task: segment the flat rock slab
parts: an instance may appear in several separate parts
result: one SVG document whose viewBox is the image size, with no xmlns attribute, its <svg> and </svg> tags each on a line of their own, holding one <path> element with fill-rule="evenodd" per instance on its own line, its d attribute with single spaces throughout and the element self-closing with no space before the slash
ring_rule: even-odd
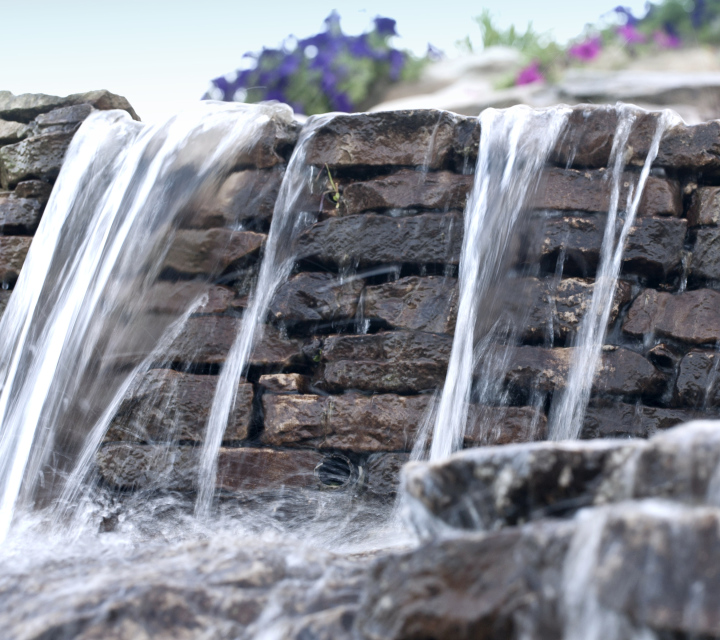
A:
<svg viewBox="0 0 720 640">
<path fill-rule="evenodd" d="M 694 345 L 715 343 L 720 335 L 720 293 L 709 289 L 702 289 L 674 294 L 659 292 L 653 289 L 646 289 L 634 301 L 623 324 L 623 332 L 634 337 L 655 336 L 671 338 Z"/>
<path fill-rule="evenodd" d="M 671 409 L 618 402 L 608 405 L 587 407 L 582 430 L 580 437 L 584 439 L 633 437 L 634 438 L 648 438 L 659 432 L 692 420 L 702 416 L 699 412 L 689 409 Z"/>
<path fill-rule="evenodd" d="M 26 198 L 18 197 L 16 193 L 11 192 L 6 194 L 0 194 L 0 232 L 9 235 L 33 235 L 37 228 L 46 202 L 36 198 Z"/>
<path fill-rule="evenodd" d="M 384 176 L 365 181 L 351 183 L 342 190 L 340 202 L 340 211 L 345 215 L 360 213 L 365 211 L 426 210 L 444 211 L 455 210 L 463 210 L 473 184 L 473 176 L 457 174 L 447 171 L 427 172 L 402 169 L 388 176 Z"/>
<path fill-rule="evenodd" d="M 351 319 L 356 315 L 358 301 L 365 283 L 360 278 L 344 280 L 330 273 L 305 272 L 295 275 L 279 287 L 268 309 L 275 320 L 291 324 L 326 322 Z"/>
<path fill-rule="evenodd" d="M 111 421 L 105 441 L 129 441 L 149 443 L 158 442 L 203 442 L 217 383 L 217 376 L 205 376 L 188 374 L 166 369 L 152 369 L 138 378 L 124 397 Z M 237 394 L 223 438 L 224 441 L 240 441 L 248 438 L 252 414 L 253 388 L 251 384 L 241 383 L 238 387 Z"/>
<path fill-rule="evenodd" d="M 357 215 L 328 219 L 315 224 L 298 238 L 298 258 L 314 261 L 321 264 L 348 267 L 366 267 L 381 264 L 458 264 L 462 242 L 463 222 L 460 214 L 445 214 L 429 213 L 402 218 L 371 214 Z"/>
<path fill-rule="evenodd" d="M 593 503 L 606 473 L 623 462 L 636 447 L 644 445 L 644 441 L 613 440 L 598 440 L 583 442 L 513 444 L 504 446 L 465 450 L 437 463 L 409 463 L 404 470 L 405 487 L 413 502 L 413 521 L 421 534 L 438 533 L 445 529 L 492 530 L 550 516 L 567 515 Z"/>
<path fill-rule="evenodd" d="M 56 179 L 59 173 L 67 150 L 74 135 L 74 131 L 69 133 L 50 133 L 31 137 L 17 143 L 0 148 L 0 185 L 5 189 L 11 189 L 21 181 L 33 178 L 51 182 Z"/>
<path fill-rule="evenodd" d="M 199 461 L 200 450 L 194 447 L 180 446 L 171 447 L 130 443 L 109 443 L 101 447 L 96 454 L 96 462 L 100 475 L 104 482 L 119 489 L 137 489 L 158 488 L 188 492 L 195 490 Z M 218 470 L 216 488 L 225 491 L 271 491 L 286 488 L 320 488 L 320 484 L 314 473 L 315 468 L 324 458 L 322 454 L 309 450 L 279 451 L 271 449 L 245 448 L 221 448 L 218 455 Z"/>
<path fill-rule="evenodd" d="M 64 97 L 53 96 L 44 94 L 27 94 L 15 95 L 8 91 L 0 91 L 0 118 L 21 122 L 29 122 L 39 116 L 53 110 L 74 105 L 80 105 L 87 104 L 99 110 L 121 109 L 127 111 L 133 119 L 139 120 L 138 116 L 124 97 L 116 95 L 104 90 L 99 90 L 84 93 L 74 94 Z"/>
<path fill-rule="evenodd" d="M 265 419 L 265 428 L 261 438 L 263 443 L 275 446 L 297 446 L 363 452 L 394 451 L 407 451 L 412 447 L 414 435 L 420 424 L 429 405 L 430 396 L 400 396 L 392 394 L 382 394 L 370 396 L 349 393 L 341 395 L 324 396 L 310 395 L 264 395 L 262 400 Z"/>
<path fill-rule="evenodd" d="M 8 285 L 13 285 L 18 278 L 31 244 L 32 238 L 25 236 L 0 236 L 0 283 Z"/>
<path fill-rule="evenodd" d="M 366 287 L 363 295 L 362 316 L 365 320 L 379 320 L 394 328 L 449 334 L 453 333 L 456 320 L 458 299 L 457 282 L 456 278 L 432 276 L 422 277 L 410 276 L 385 284 Z"/>
<path fill-rule="evenodd" d="M 319 360 L 324 365 L 318 375 L 317 383 L 329 390 L 353 389 L 378 392 L 411 393 L 433 389 L 443 384 L 453 340 L 448 335 L 406 331 L 394 331 L 365 335 L 344 335 L 330 336 L 323 341 Z"/>
<path fill-rule="evenodd" d="M 394 166 L 423 167 L 427 169 L 439 169 L 467 164 L 474 167 L 479 139 L 479 124 L 476 118 L 468 118 L 437 110 L 415 110 L 341 115 L 335 116 L 315 131 L 308 147 L 306 162 L 318 166 L 328 165 L 332 169 L 354 166 Z"/>
<path fill-rule="evenodd" d="M 593 212 L 607 212 L 610 205 L 612 186 L 607 170 L 584 170 L 550 168 L 545 171 L 541 185 L 532 203 L 533 208 L 553 210 Z M 681 216 L 683 211 L 679 181 L 649 175 L 639 206 L 638 216 Z M 630 187 L 637 188 L 639 174 L 627 172 L 622 176 L 619 204 L 621 210 L 625 208 Z"/>
<path fill-rule="evenodd" d="M 192 364 L 212 365 L 223 364 L 241 326 L 242 319 L 228 316 L 201 316 L 189 319 L 181 333 L 164 355 L 164 361 L 185 365 Z M 256 344 L 250 358 L 250 365 L 261 367 L 283 367 L 302 359 L 301 347 L 297 341 L 282 338 L 272 327 L 266 327 L 263 338 Z"/>
<path fill-rule="evenodd" d="M 258 255 L 266 240 L 266 235 L 247 231 L 233 231 L 222 227 L 201 230 L 181 229 L 176 232 L 163 263 L 163 269 L 174 273 L 193 276 L 200 275 L 219 275 L 231 267 L 245 264 L 248 260 L 253 259 Z"/>
</svg>

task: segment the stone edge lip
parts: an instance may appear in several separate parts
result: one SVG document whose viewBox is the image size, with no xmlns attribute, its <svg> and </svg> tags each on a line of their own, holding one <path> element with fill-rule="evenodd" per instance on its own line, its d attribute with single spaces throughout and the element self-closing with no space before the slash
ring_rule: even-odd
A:
<svg viewBox="0 0 720 640">
<path fill-rule="evenodd" d="M 134 120 L 140 121 L 140 118 L 126 98 L 105 89 L 73 94 L 63 97 L 44 94 L 34 94 L 28 93 L 16 95 L 8 91 L 0 91 L 0 119 L 14 121 L 29 122 L 38 116 L 58 108 L 82 104 L 90 104 L 98 110 L 106 110 L 119 109 L 127 111 Z"/>
</svg>

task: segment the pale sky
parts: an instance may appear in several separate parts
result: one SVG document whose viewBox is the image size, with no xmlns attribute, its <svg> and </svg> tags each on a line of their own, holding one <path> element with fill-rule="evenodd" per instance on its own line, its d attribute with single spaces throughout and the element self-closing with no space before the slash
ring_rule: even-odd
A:
<svg viewBox="0 0 720 640">
<path fill-rule="evenodd" d="M 457 54 L 454 43 L 468 35 L 479 45 L 479 30 L 472 18 L 488 7 L 501 27 L 514 23 L 523 29 L 530 20 L 539 31 L 550 31 L 562 42 L 581 34 L 585 24 L 596 22 L 619 1 L 600 3 L 571 0 L 487 0 L 483 3 L 464 0 L 425 0 L 345 2 L 318 0 L 239 0 L 231 3 L 226 0 L 124 0 L 120 2 L 97 0 L 0 0 L 1 41 L 3 54 L 0 64 L 0 89 L 15 93 L 36 92 L 60 95 L 104 88 L 127 97 L 143 120 L 152 121 L 190 101 L 200 99 L 211 79 L 236 69 L 244 52 L 279 46 L 286 36 L 307 37 L 321 30 L 324 18 L 334 9 L 339 11 L 344 32 L 355 35 L 367 29 L 376 15 L 396 19 L 399 35 L 394 45 L 423 54 L 429 42 L 451 55 Z M 642 15 L 645 0 L 632 0 L 622 3 Z"/>
</svg>

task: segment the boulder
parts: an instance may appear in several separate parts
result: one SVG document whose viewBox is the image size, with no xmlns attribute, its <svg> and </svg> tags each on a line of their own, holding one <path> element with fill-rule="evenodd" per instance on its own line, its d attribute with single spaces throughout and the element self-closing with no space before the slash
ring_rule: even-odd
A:
<svg viewBox="0 0 720 640">
<path fill-rule="evenodd" d="M 201 230 L 182 229 L 177 231 L 164 260 L 163 269 L 174 273 L 186 275 L 220 275 L 231 267 L 240 265 L 257 256 L 266 239 L 266 235 L 247 231 L 234 231 L 223 228 L 214 228 Z"/>
<path fill-rule="evenodd" d="M 463 222 L 459 214 L 445 214 L 430 213 L 401 218 L 372 214 L 356 215 L 324 220 L 315 224 L 298 237 L 298 258 L 313 261 L 324 265 L 361 268 L 381 264 L 458 264 L 462 242 Z"/>
<path fill-rule="evenodd" d="M 192 375 L 167 369 L 152 369 L 135 380 L 118 407 L 104 441 L 165 442 L 203 442 L 217 383 L 217 376 Z M 251 384 L 241 383 L 238 387 L 236 399 L 223 437 L 223 441 L 238 441 L 248 439 L 252 414 L 253 388 Z"/>
<path fill-rule="evenodd" d="M 720 379 L 718 375 L 720 364 L 720 352 L 693 349 L 684 356 L 681 361 L 676 381 L 675 392 L 676 400 L 681 406 L 685 406 L 701 408 L 705 406 L 715 407 L 720 405 Z"/>
<path fill-rule="evenodd" d="M 417 110 L 337 115 L 316 129 L 307 149 L 307 163 L 318 166 L 328 165 L 332 169 L 354 166 L 394 166 L 421 167 L 434 170 L 448 167 L 468 161 L 473 167 L 479 139 L 479 127 L 476 120 L 455 115 L 445 111 L 431 110 Z"/>
<path fill-rule="evenodd" d="M 12 286 L 18 278 L 31 244 L 32 238 L 25 236 L 0 236 L 0 284 Z"/>
<path fill-rule="evenodd" d="M 693 279 L 716 281 L 720 280 L 720 228 L 716 227 L 703 227 L 696 230 L 696 239 L 692 254 L 690 274 Z"/>
<path fill-rule="evenodd" d="M 18 197 L 15 192 L 0 194 L 0 231 L 5 234 L 10 235 L 20 234 L 25 235 L 33 235 L 38 226 L 44 207 L 45 203 L 39 199 Z"/>
<path fill-rule="evenodd" d="M 323 342 L 319 360 L 323 365 L 316 384 L 326 389 L 335 391 L 350 389 L 378 392 L 401 393 L 415 393 L 436 388 L 443 384 L 453 339 L 446 335 L 421 332 L 394 331 L 367 335 L 340 335 L 327 337 Z"/>
<path fill-rule="evenodd" d="M 231 316 L 202 316 L 190 318 L 181 333 L 164 354 L 164 360 L 181 366 L 194 365 L 216 365 L 223 364 L 241 326 L 242 320 Z M 300 346 L 296 341 L 283 338 L 273 327 L 265 327 L 264 335 L 254 346 L 250 359 L 249 366 L 275 368 L 287 366 L 302 359 Z"/>
<path fill-rule="evenodd" d="M 279 395 L 265 394 L 262 400 L 265 419 L 265 426 L 260 440 L 265 444 L 275 446 L 298 446 L 319 449 L 336 449 L 363 452 L 394 451 L 407 451 L 411 448 L 415 434 L 429 405 L 430 396 L 401 396 L 390 394 L 367 396 L 354 393 L 340 395 L 321 396 L 313 395 Z"/>
<path fill-rule="evenodd" d="M 402 169 L 395 173 L 365 181 L 354 182 L 343 188 L 340 202 L 342 214 L 347 215 L 370 211 L 386 211 L 409 210 L 413 212 L 417 210 L 434 210 L 438 211 L 463 210 L 469 193 L 473 184 L 473 175 L 461 175 L 446 171 L 432 172 L 425 172 Z"/>
<path fill-rule="evenodd" d="M 102 446 L 96 454 L 96 462 L 100 476 L 105 483 L 119 489 L 137 489 L 160 488 L 177 491 L 194 491 L 200 452 L 198 447 L 180 446 L 171 447 L 130 443 L 109 443 Z M 319 488 L 319 483 L 314 474 L 314 469 L 324 459 L 322 454 L 307 450 L 281 451 L 253 448 L 221 448 L 218 455 L 217 489 L 233 492 L 278 490 L 284 488 Z"/>
<path fill-rule="evenodd" d="M 436 462 L 413 462 L 404 467 L 404 485 L 412 502 L 412 522 L 421 535 L 437 534 L 448 528 L 489 531 L 544 518 L 571 515 L 581 508 L 592 505 L 606 475 L 626 461 L 635 449 L 644 445 L 644 441 L 620 440 L 596 440 L 589 441 L 543 442 L 468 449 Z"/>
<path fill-rule="evenodd" d="M 32 178 L 47 181 L 54 181 L 60 171 L 66 151 L 72 139 L 74 132 L 68 133 L 50 133 L 31 137 L 17 143 L 0 148 L 0 184 L 5 189 L 13 188 L 18 182 Z"/>
<path fill-rule="evenodd" d="M 95 108 L 101 110 L 119 109 L 127 111 L 135 121 L 140 119 L 124 97 L 116 95 L 104 90 L 99 90 L 62 97 L 41 94 L 28 94 L 14 95 L 8 91 L 0 91 L 0 119 L 10 120 L 27 123 L 39 116 L 55 109 L 76 105 L 90 105 Z"/>
<path fill-rule="evenodd" d="M 260 222 L 267 226 L 272 218 L 274 207 L 284 172 L 284 166 L 279 166 L 269 170 L 248 169 L 234 172 L 221 184 L 216 194 L 207 201 L 192 204 L 183 218 L 182 226 L 189 228 L 232 227 L 249 224 L 257 226 Z"/>
<path fill-rule="evenodd" d="M 695 345 L 704 344 L 714 344 L 720 335 L 720 293 L 709 289 L 701 289 L 673 294 L 646 289 L 634 301 L 623 324 L 623 332 L 634 337 L 657 336 L 669 338 Z"/>
<path fill-rule="evenodd" d="M 269 307 L 269 312 L 274 319 L 288 324 L 330 322 L 338 320 L 347 320 L 355 317 L 358 301 L 364 284 L 362 279 L 352 278 L 344 280 L 331 273 L 302 272 L 280 285 Z"/>
<path fill-rule="evenodd" d="M 607 212 L 610 206 L 611 186 L 607 170 L 583 170 L 551 168 L 544 172 L 541 185 L 532 203 L 535 209 L 593 212 Z M 679 181 L 649 175 L 638 210 L 639 216 L 681 216 L 683 212 Z M 619 202 L 620 208 L 624 210 L 630 185 L 636 188 L 639 177 L 637 173 L 626 172 L 622 178 Z"/>
<path fill-rule="evenodd" d="M 453 334 L 457 312 L 457 282 L 456 278 L 431 276 L 425 277 L 410 276 L 385 284 L 366 287 L 363 297 L 362 317 L 367 320 L 380 320 L 393 328 L 449 334 Z"/>
<path fill-rule="evenodd" d="M 720 219 L 720 187 L 700 187 L 694 192 L 690 207 L 687 212 L 687 217 L 689 228 L 700 226 L 717 226 Z"/>
<path fill-rule="evenodd" d="M 662 279 L 679 267 L 682 259 L 687 223 L 685 219 L 652 217 L 641 217 L 636 220 L 629 234 L 622 259 L 622 272 L 654 279 Z M 565 247 L 565 269 L 568 275 L 594 276 L 600 255 L 606 216 L 592 216 L 570 216 L 548 219 L 544 221 L 539 251 L 540 259 L 549 267 L 553 268 L 561 251 Z M 535 257 L 531 248 L 531 261 Z"/>
<path fill-rule="evenodd" d="M 26 125 L 19 122 L 0 120 L 0 145 L 12 144 L 20 141 L 29 135 L 31 129 Z"/>
</svg>

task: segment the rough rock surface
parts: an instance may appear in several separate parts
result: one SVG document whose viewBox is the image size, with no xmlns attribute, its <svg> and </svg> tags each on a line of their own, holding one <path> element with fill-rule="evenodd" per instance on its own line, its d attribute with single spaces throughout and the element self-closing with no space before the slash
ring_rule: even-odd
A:
<svg viewBox="0 0 720 640">
<path fill-rule="evenodd" d="M 588 407 L 580 437 L 584 439 L 629 437 L 648 438 L 661 431 L 699 417 L 696 411 L 688 409 L 669 409 L 618 402 L 614 403 Z"/>
<path fill-rule="evenodd" d="M 260 438 L 265 444 L 277 446 L 302 446 L 320 449 L 335 449 L 370 452 L 385 451 L 407 451 L 412 445 L 414 435 L 429 404 L 429 396 L 402 396 L 387 394 L 368 396 L 352 393 L 334 396 L 300 395 L 263 395 L 263 406 L 265 417 L 265 430 Z"/>
<path fill-rule="evenodd" d="M 718 375 L 720 363 L 720 354 L 716 351 L 710 351 L 693 349 L 682 358 L 676 382 L 675 393 L 678 401 L 686 406 L 702 408 L 706 406 L 720 406 L 720 379 Z"/>
<path fill-rule="evenodd" d="M 536 407 L 492 406 L 471 405 L 463 445 L 467 447 L 497 445 L 544 440 L 547 436 L 547 419 L 544 413 Z"/>
<path fill-rule="evenodd" d="M 99 110 L 121 109 L 127 111 L 135 120 L 139 120 L 138 116 L 124 97 L 116 95 L 104 90 L 88 92 L 61 97 L 39 94 L 28 94 L 14 95 L 8 91 L 0 91 L 0 118 L 20 122 L 29 122 L 40 115 L 56 109 L 76 105 L 88 104 Z"/>
<path fill-rule="evenodd" d="M 65 154 L 75 132 L 65 133 L 60 132 L 39 135 L 28 138 L 18 143 L 0 148 L 0 185 L 5 189 L 13 188 L 20 181 L 33 178 L 44 180 L 54 180 L 58 176 Z"/>
<path fill-rule="evenodd" d="M 698 228 L 696 234 L 696 239 L 692 255 L 691 264 L 691 275 L 693 279 L 716 281 L 720 280 L 720 235 L 717 228 L 709 227 Z"/>
<path fill-rule="evenodd" d="M 9 235 L 19 234 L 26 235 L 32 235 L 37 228 L 44 208 L 44 202 L 38 199 L 32 198 L 22 198 L 11 192 L 6 194 L 0 193 L 0 232 Z"/>
<path fill-rule="evenodd" d="M 105 437 L 105 441 L 132 441 L 152 443 L 165 441 L 184 442 L 203 442 L 218 377 L 187 374 L 167 369 L 153 369 L 141 376 L 134 384 L 120 404 Z M 248 438 L 252 411 L 253 389 L 252 384 L 240 384 L 228 424 L 223 437 L 223 441 L 240 441 Z"/>
<path fill-rule="evenodd" d="M 697 189 L 693 195 L 691 205 L 687 212 L 688 223 L 689 227 L 706 226 L 716 226 L 720 220 L 720 188 L 716 187 L 702 187 Z"/>
<path fill-rule="evenodd" d="M 17 279 L 21 270 L 31 243 L 32 238 L 23 236 L 0 236 L 0 283 L 8 285 L 13 285 Z"/>
</svg>

